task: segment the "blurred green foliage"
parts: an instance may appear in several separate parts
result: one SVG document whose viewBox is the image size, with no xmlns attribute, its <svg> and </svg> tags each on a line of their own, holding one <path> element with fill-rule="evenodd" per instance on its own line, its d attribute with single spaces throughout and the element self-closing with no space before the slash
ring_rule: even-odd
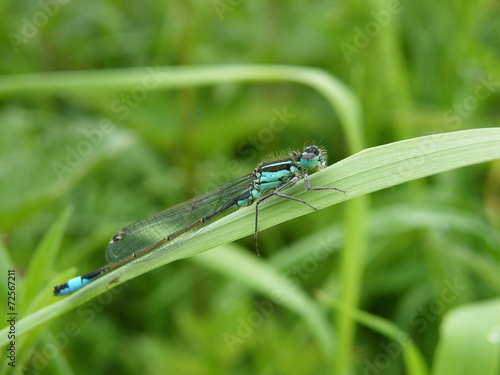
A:
<svg viewBox="0 0 500 375">
<path fill-rule="evenodd" d="M 1 72 L 6 75 L 73 70 L 112 70 L 131 67 L 144 68 L 145 84 L 131 89 L 79 90 L 79 82 L 73 83 L 71 92 L 4 92 L 0 75 L 0 177 L 0 231 L 4 248 L 2 258 L 23 278 L 37 246 L 68 206 L 72 213 L 62 235 L 58 255 L 49 271 L 51 278 L 64 269 L 75 276 L 103 265 L 104 247 L 111 235 L 124 225 L 195 196 L 221 182 L 251 171 L 263 156 L 280 149 L 299 149 L 312 139 L 328 149 L 332 163 L 350 155 L 336 115 L 321 95 L 305 86 L 289 83 L 248 83 L 167 90 L 154 90 L 154 70 L 159 66 L 246 64 L 289 64 L 321 68 L 345 82 L 361 103 L 365 145 L 373 146 L 422 135 L 474 128 L 499 126 L 500 51 L 499 6 L 493 1 L 361 1 L 339 2 L 322 1 L 250 2 L 222 0 L 130 3 L 41 0 L 2 3 Z M 27 338 L 19 364 L 28 373 L 95 373 L 256 374 L 325 374 L 335 369 L 335 351 L 326 357 L 307 326 L 291 311 L 279 306 L 253 327 L 250 322 L 263 296 L 199 261 L 187 260 L 158 269 L 117 288 L 108 299 L 98 298 L 60 317 Z M 494 298 L 499 292 L 500 165 L 499 161 L 457 170 L 373 194 L 370 208 L 368 249 L 362 260 L 360 309 L 392 322 L 411 336 L 431 369 L 436 357 L 441 321 L 451 309 Z M 335 296 L 346 286 L 339 283 L 340 243 L 328 244 L 332 254 L 312 272 L 298 273 L 305 260 L 292 251 L 306 234 L 335 233 L 343 227 L 343 206 L 336 206 L 264 231 L 259 236 L 261 254 L 308 293 L 320 288 Z M 378 331 L 359 326 L 347 365 L 356 374 L 402 374 L 405 365 L 402 356 L 393 350 L 393 342 Z M 248 336 L 231 347 L 223 336 L 243 329 L 248 322 Z M 244 238 L 235 245 L 253 253 L 252 238 Z M 279 260 L 296 255 L 289 268 L 278 267 Z M 50 293 L 53 284 L 44 279 L 42 287 Z M 335 308 L 329 314 L 335 332 Z M 18 293 L 29 295 L 19 282 Z"/>
</svg>

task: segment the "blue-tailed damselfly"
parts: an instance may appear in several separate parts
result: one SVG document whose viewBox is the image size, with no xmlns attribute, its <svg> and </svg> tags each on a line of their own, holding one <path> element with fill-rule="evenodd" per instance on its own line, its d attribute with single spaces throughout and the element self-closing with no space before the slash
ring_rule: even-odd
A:
<svg viewBox="0 0 500 375">
<path fill-rule="evenodd" d="M 257 245 L 259 204 L 271 196 L 276 196 L 296 201 L 316 209 L 308 203 L 300 199 L 285 195 L 281 192 L 303 178 L 306 190 L 332 190 L 343 191 L 334 187 L 310 187 L 307 171 L 323 169 L 327 164 L 326 152 L 321 148 L 315 145 L 306 147 L 302 153 L 293 152 L 289 157 L 260 164 L 252 173 L 225 183 L 211 191 L 134 223 L 121 229 L 111 238 L 106 250 L 106 259 L 108 264 L 90 273 L 71 279 L 65 283 L 54 287 L 54 295 L 58 296 L 72 293 L 91 282 L 100 276 L 149 253 L 157 252 L 159 254 L 167 249 L 171 250 L 175 245 L 186 240 L 204 225 L 213 220 L 218 219 L 239 208 L 256 203 L 254 238 Z"/>
</svg>

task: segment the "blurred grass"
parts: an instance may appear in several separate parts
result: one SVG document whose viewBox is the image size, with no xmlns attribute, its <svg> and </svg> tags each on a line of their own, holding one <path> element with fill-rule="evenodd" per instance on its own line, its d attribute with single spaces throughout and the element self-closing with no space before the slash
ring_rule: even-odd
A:
<svg viewBox="0 0 500 375">
<path fill-rule="evenodd" d="M 83 80 L 70 80 L 71 91 L 22 90 L 18 83 L 1 93 L 0 160 L 2 187 L 0 197 L 0 229 L 5 250 L 0 252 L 32 286 L 37 274 L 45 274 L 46 304 L 58 270 L 65 270 L 57 279 L 93 269 L 103 264 L 103 245 L 119 227 L 188 198 L 223 181 L 250 171 L 266 153 L 289 148 L 299 149 L 312 139 L 329 149 L 331 162 L 347 157 L 364 144 L 373 146 L 423 135 L 498 125 L 499 40 L 498 5 L 487 1 L 458 4 L 426 1 L 400 3 L 396 11 L 388 14 L 389 2 L 255 2 L 232 5 L 221 15 L 211 2 L 184 1 L 117 4 L 106 2 L 61 4 L 32 35 L 15 47 L 12 34 L 20 35 L 43 9 L 39 2 L 2 3 L 3 20 L 0 90 L 19 73 L 78 71 Z M 462 320 L 465 335 L 479 317 L 473 302 L 495 299 L 499 291 L 500 168 L 497 160 L 424 179 L 373 194 L 366 226 L 353 206 L 339 205 L 264 231 L 259 237 L 263 259 L 306 292 L 319 288 L 408 332 L 433 372 L 454 363 L 447 346 L 447 310 L 471 307 L 471 318 Z M 161 372 L 182 374 L 259 373 L 327 374 L 379 370 L 385 374 L 404 373 L 403 358 L 395 357 L 383 363 L 385 338 L 375 330 L 352 326 L 354 317 L 339 311 L 330 313 L 332 335 L 342 328 L 339 351 L 324 357 L 308 326 L 291 312 L 278 307 L 230 351 L 223 338 L 225 332 L 233 333 L 257 311 L 254 303 L 264 298 L 226 274 L 217 274 L 199 262 L 183 261 L 161 268 L 93 300 L 47 325 L 26 342 L 18 362 L 27 372 L 66 373 L 90 368 L 97 373 Z M 333 113 L 327 100 L 309 87 L 274 81 L 149 91 L 142 97 L 140 88 L 105 91 L 97 85 L 88 88 L 92 71 L 121 74 L 118 69 L 211 64 L 225 74 L 223 64 L 288 64 L 320 68 L 346 83 L 361 104 L 358 120 L 364 124 L 358 145 L 354 144 L 351 127 L 339 131 L 345 120 L 340 107 Z M 34 250 L 69 206 L 72 210 L 54 266 L 34 264 Z M 306 273 L 308 237 L 322 238 L 330 256 L 313 270 Z M 468 287 L 448 303 L 437 304 L 449 283 L 456 279 Z M 31 294 L 19 281 L 20 312 L 36 301 L 22 300 Z M 361 48 L 355 47 L 371 24 L 372 31 Z M 343 53 L 343 42 L 357 48 L 349 57 Z M 115 125 L 109 132 L 103 131 L 103 119 L 110 119 Z M 250 237 L 236 244 L 253 252 Z M 62 176 L 53 165 L 73 164 Z M 472 350 L 461 357 L 478 366 Z M 349 246 L 363 251 L 358 254 L 345 251 Z M 350 325 L 339 324 L 339 313 Z"/>
</svg>

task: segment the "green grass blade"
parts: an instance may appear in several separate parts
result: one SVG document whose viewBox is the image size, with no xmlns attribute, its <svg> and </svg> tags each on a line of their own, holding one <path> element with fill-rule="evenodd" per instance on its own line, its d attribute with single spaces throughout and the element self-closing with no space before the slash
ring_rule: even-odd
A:
<svg viewBox="0 0 500 375">
<path fill-rule="evenodd" d="M 308 192 L 300 184 L 288 190 L 287 194 L 306 200 L 312 205 L 321 209 L 343 201 L 415 179 L 465 166 L 500 158 L 500 129 L 487 128 L 440 134 L 407 140 L 367 149 L 341 161 L 312 176 L 310 180 L 312 186 L 334 186 L 345 190 L 346 194 L 335 192 Z M 253 232 L 254 208 L 242 209 L 208 226 L 189 241 L 185 242 L 170 252 L 166 252 L 152 260 L 147 255 L 138 262 L 129 264 L 102 277 L 73 295 L 61 299 L 56 303 L 25 318 L 19 326 L 19 335 L 52 318 L 72 309 L 88 300 L 121 283 L 162 265 L 197 254 L 215 247 L 249 235 Z M 259 227 L 265 229 L 296 217 L 311 213 L 311 209 L 304 205 L 288 200 L 272 199 L 262 206 Z M 0 341 L 6 336 L 1 330 Z M 49 295 L 52 290 L 46 290 Z"/>
<path fill-rule="evenodd" d="M 68 207 L 58 218 L 43 238 L 35 251 L 27 268 L 25 283 L 24 299 L 26 307 L 28 306 L 35 300 L 35 296 L 39 291 L 45 281 L 49 278 L 49 274 L 53 269 L 56 256 L 59 251 L 63 236 L 72 210 Z M 30 308 L 28 307 L 27 310 L 29 313 Z"/>
<path fill-rule="evenodd" d="M 455 309 L 446 314 L 441 327 L 441 337 L 436 352 L 436 356 L 432 375 L 445 375 L 449 374 L 460 375 L 478 374 L 485 375 L 495 375 L 500 373 L 500 299 L 496 299 L 472 304 Z"/>
<path fill-rule="evenodd" d="M 247 82 L 293 82 L 303 84 L 314 88 L 330 103 L 340 119 L 350 151 L 355 152 L 361 150 L 363 143 L 361 113 L 358 101 L 351 91 L 339 80 L 327 72 L 311 67 L 283 65 L 242 65 L 235 65 L 183 67 L 155 66 L 135 68 L 57 72 L 10 75 L 0 77 L 0 97 L 35 93 L 52 94 L 93 94 L 97 91 L 102 92 L 111 92 L 130 89 L 143 84 L 145 78 L 153 78 L 156 83 L 154 90 L 170 89 Z"/>
</svg>

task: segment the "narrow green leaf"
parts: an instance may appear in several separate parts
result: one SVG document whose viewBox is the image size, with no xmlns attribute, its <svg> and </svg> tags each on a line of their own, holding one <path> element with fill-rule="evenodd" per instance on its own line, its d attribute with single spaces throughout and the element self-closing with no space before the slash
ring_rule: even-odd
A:
<svg viewBox="0 0 500 375">
<path fill-rule="evenodd" d="M 53 269 L 56 256 L 60 248 L 64 232 L 72 210 L 68 207 L 56 220 L 52 226 L 42 239 L 34 253 L 27 268 L 26 275 L 24 293 L 24 297 L 26 307 L 34 301 L 34 296 L 40 289 L 43 284 L 49 277 L 49 273 Z"/>
<path fill-rule="evenodd" d="M 302 184 L 289 189 L 287 194 L 306 200 L 312 205 L 321 209 L 343 201 L 419 178 L 465 166 L 500 158 L 500 128 L 487 128 L 432 135 L 393 143 L 364 150 L 335 164 L 312 176 L 310 180 L 312 186 L 334 186 L 346 191 L 346 193 L 318 191 L 312 192 L 305 190 Z M 19 334 L 79 305 L 103 292 L 150 270 L 179 259 L 185 258 L 246 236 L 252 233 L 255 209 L 251 207 L 242 209 L 211 224 L 199 232 L 191 239 L 156 257 L 146 256 L 137 262 L 126 265 L 102 277 L 76 293 L 26 318 L 20 326 Z M 261 230 L 312 212 L 307 206 L 293 201 L 280 199 L 271 199 L 262 205 L 259 226 Z"/>
</svg>

